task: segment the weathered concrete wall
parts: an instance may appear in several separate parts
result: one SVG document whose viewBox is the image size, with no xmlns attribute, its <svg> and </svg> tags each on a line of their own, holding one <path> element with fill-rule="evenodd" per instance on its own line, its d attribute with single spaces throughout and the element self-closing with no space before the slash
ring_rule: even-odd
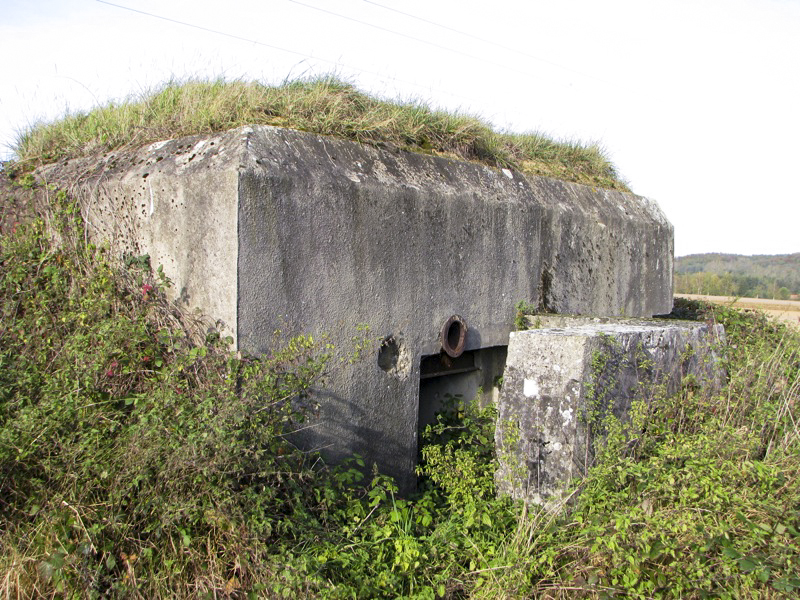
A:
<svg viewBox="0 0 800 600">
<path fill-rule="evenodd" d="M 273 332 L 327 334 L 345 359 L 351 352 L 357 325 L 367 325 L 372 339 L 392 336 L 398 346 L 398 363 L 385 370 L 377 362 L 378 343 L 363 362 L 333 366 L 330 387 L 322 392 L 320 417 L 304 441 L 336 458 L 358 451 L 410 485 L 416 458 L 420 358 L 439 352 L 439 331 L 450 315 L 460 314 L 469 326 L 465 350 L 507 345 L 516 301 L 525 300 L 557 312 L 641 316 L 670 312 L 672 304 L 672 228 L 655 204 L 641 197 L 540 178 L 527 178 L 510 171 L 422 155 L 387 151 L 311 134 L 268 127 L 246 127 L 223 134 L 174 140 L 88 164 L 78 162 L 44 171 L 53 179 L 90 169 L 82 184 L 94 233 L 101 237 L 118 234 L 132 253 L 150 253 L 154 267 L 161 263 L 183 301 L 225 322 L 243 351 L 263 353 L 274 343 Z"/>
<path fill-rule="evenodd" d="M 357 323 L 364 323 L 380 336 L 394 336 L 410 353 L 405 369 L 387 373 L 379 369 L 373 360 L 336 374 L 321 410 L 324 427 L 314 432 L 315 444 L 346 453 L 354 450 L 375 458 L 395 474 L 411 473 L 415 464 L 420 356 L 439 352 L 438 331 L 450 315 L 460 314 L 470 326 L 466 350 L 507 344 L 515 302 L 527 298 L 556 310 L 604 314 L 650 315 L 671 310 L 671 228 L 653 206 L 635 197 L 547 180 L 530 181 L 515 174 L 476 165 L 406 153 L 393 154 L 343 141 L 260 127 L 249 138 L 249 158 L 240 178 L 239 340 L 243 348 L 260 353 L 269 346 L 277 315 L 283 315 L 298 330 L 329 333 L 334 341 L 349 340 Z"/>
<path fill-rule="evenodd" d="M 497 442 L 501 466 L 497 478 L 499 489 L 517 498 L 544 504 L 558 503 L 572 478 L 585 475 L 593 460 L 595 443 L 602 438 L 603 421 L 609 414 L 626 421 L 634 399 L 648 401 L 660 394 L 670 394 L 677 391 L 687 376 L 692 376 L 696 384 L 708 392 L 721 383 L 722 374 L 715 350 L 724 337 L 723 326 L 679 321 L 632 320 L 612 322 L 601 319 L 557 317 L 542 319 L 542 329 L 511 333 L 503 387 L 498 401 Z"/>
<path fill-rule="evenodd" d="M 612 191 L 565 183 L 547 178 L 529 178 L 533 198 L 543 200 L 548 207 L 541 228 L 542 260 L 538 301 L 542 309 L 554 313 L 636 317 L 670 313 L 673 299 L 665 297 L 666 292 L 671 294 L 673 265 L 673 229 L 654 202 L 644 197 Z M 653 310 L 656 303 L 662 308 Z"/>
<path fill-rule="evenodd" d="M 222 333 L 236 338 L 237 309 L 238 219 L 238 165 L 244 152 L 244 135 L 238 130 L 221 136 L 195 137 L 156 143 L 137 150 L 110 154 L 94 160 L 78 160 L 39 169 L 38 175 L 46 181 L 68 188 L 82 199 L 88 234 L 95 240 L 108 241 L 119 255 L 148 255 L 154 269 L 161 265 L 173 284 L 170 293 L 186 307 L 199 310 L 216 321 Z"/>
</svg>

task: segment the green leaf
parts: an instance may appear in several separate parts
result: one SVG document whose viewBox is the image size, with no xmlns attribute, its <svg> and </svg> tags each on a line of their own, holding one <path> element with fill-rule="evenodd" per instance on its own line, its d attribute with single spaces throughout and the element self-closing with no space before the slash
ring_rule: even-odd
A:
<svg viewBox="0 0 800 600">
<path fill-rule="evenodd" d="M 736 560 L 742 557 L 742 554 L 733 548 L 731 547 L 724 547 L 722 551 L 724 555 L 732 559 Z"/>
<path fill-rule="evenodd" d="M 751 559 L 747 558 L 741 558 L 738 562 L 738 566 L 742 571 L 747 572 L 751 571 L 755 569 L 758 564 Z"/>
</svg>

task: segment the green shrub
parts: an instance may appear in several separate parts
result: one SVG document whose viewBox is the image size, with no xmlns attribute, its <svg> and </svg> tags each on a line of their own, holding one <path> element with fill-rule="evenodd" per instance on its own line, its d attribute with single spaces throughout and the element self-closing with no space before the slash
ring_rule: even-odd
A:
<svg viewBox="0 0 800 600">
<path fill-rule="evenodd" d="M 545 536 L 545 550 L 539 557 L 539 590 L 561 590 L 562 597 L 577 593 L 595 596 L 670 597 L 775 597 L 795 595 L 800 588 L 800 435 L 793 412 L 800 385 L 800 342 L 797 333 L 759 315 L 703 305 L 681 306 L 684 315 L 690 313 L 725 324 L 729 343 L 724 359 L 730 382 L 720 394 L 706 395 L 689 385 L 677 396 L 638 403 L 631 423 L 612 427 L 572 509 Z"/>
<path fill-rule="evenodd" d="M 315 489 L 318 522 L 307 533 L 313 544 L 303 545 L 301 552 L 292 552 L 290 562 L 300 568 L 301 577 L 309 582 L 314 595 L 333 598 L 461 597 L 491 589 L 495 569 L 507 569 L 512 562 L 506 552 L 506 531 L 513 526 L 517 509 L 506 499 L 496 499 L 493 479 L 496 466 L 493 456 L 494 409 L 490 407 L 480 410 L 475 405 L 463 406 L 455 399 L 423 435 L 420 490 L 408 497 L 398 497 L 396 483 L 376 472 L 362 485 L 364 461 L 357 459 L 334 470 L 327 484 Z"/>
<path fill-rule="evenodd" d="M 4 525 L 0 533 L 0 564 L 4 591 L 22 596 L 81 593 L 92 597 L 134 594 L 150 597 L 224 593 L 249 588 L 269 574 L 264 562 L 274 538 L 295 535 L 302 525 L 303 480 L 310 476 L 305 457 L 285 441 L 302 416 L 293 406 L 324 374 L 327 357 L 310 338 L 296 338 L 266 359 L 238 358 L 227 351 L 225 342 L 211 337 L 203 344 L 193 343 L 189 331 L 164 297 L 165 282 L 154 278 L 141 260 L 122 271 L 112 269 L 101 250 L 77 243 L 69 210 L 59 216 L 62 245 L 53 246 L 40 220 L 2 240 L 0 257 L 0 512 Z"/>
</svg>

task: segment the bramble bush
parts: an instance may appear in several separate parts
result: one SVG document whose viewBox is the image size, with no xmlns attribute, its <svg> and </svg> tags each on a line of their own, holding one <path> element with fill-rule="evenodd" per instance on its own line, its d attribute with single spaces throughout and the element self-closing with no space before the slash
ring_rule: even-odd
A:
<svg viewBox="0 0 800 600">
<path fill-rule="evenodd" d="M 259 360 L 233 355 L 216 335 L 196 344 L 184 318 L 165 300 L 166 279 L 152 276 L 145 257 L 128 261 L 128 268 L 111 268 L 103 250 L 79 243 L 78 215 L 61 192 L 56 216 L 60 245 L 53 245 L 39 220 L 2 239 L 0 252 L 0 511 L 4 525 L 0 534 L 0 563 L 3 592 L 27 596 L 69 595 L 167 597 L 222 593 L 233 595 L 270 575 L 265 561 L 273 540 L 294 535 L 301 523 L 305 479 L 310 476 L 306 459 L 285 440 L 301 418 L 292 405 L 323 378 L 328 354 L 309 337 L 294 338 L 270 357 Z"/>
</svg>

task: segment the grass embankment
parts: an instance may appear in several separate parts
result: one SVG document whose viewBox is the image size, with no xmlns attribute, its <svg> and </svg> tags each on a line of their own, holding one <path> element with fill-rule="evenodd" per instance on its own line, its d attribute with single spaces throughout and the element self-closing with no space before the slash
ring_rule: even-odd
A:
<svg viewBox="0 0 800 600">
<path fill-rule="evenodd" d="M 378 598 L 638 597 L 643 598 L 795 598 L 800 586 L 800 434 L 797 410 L 800 393 L 800 336 L 757 315 L 697 304 L 682 305 L 682 312 L 725 323 L 730 343 L 723 355 L 730 379 L 722 391 L 708 396 L 689 383 L 675 398 L 652 392 L 636 404 L 634 423 L 613 426 L 574 504 L 553 515 L 494 496 L 493 410 L 451 410 L 426 436 L 421 465 L 423 483 L 417 496 L 400 499 L 390 478 L 354 468 L 358 462 L 329 470 L 288 443 L 284 434 L 303 424 L 297 404 L 308 404 L 333 365 L 324 345 L 299 337 L 261 360 L 229 354 L 223 341 L 211 337 L 194 341 L 186 321 L 164 298 L 165 279 L 152 274 L 143 256 L 118 269 L 110 267 L 102 250 L 85 244 L 74 206 L 60 193 L 52 195 L 62 244 L 52 247 L 39 221 L 0 238 L 0 597 L 241 598 L 245 597 Z"/>
<path fill-rule="evenodd" d="M 89 113 L 68 116 L 54 123 L 34 127 L 19 136 L 16 151 L 20 166 L 27 169 L 64 159 L 90 155 L 129 146 L 136 147 L 155 141 L 190 135 L 223 131 L 246 124 L 265 124 L 329 135 L 368 144 L 390 144 L 402 149 L 482 162 L 491 166 L 512 167 L 529 174 L 548 176 L 574 182 L 627 191 L 627 187 L 600 145 L 569 141 L 557 141 L 540 133 L 517 134 L 495 132 L 489 124 L 473 116 L 434 110 L 422 102 L 390 102 L 368 96 L 349 84 L 331 77 L 272 86 L 236 81 L 195 81 L 167 84 L 155 92 L 94 109 Z"/>
</svg>

